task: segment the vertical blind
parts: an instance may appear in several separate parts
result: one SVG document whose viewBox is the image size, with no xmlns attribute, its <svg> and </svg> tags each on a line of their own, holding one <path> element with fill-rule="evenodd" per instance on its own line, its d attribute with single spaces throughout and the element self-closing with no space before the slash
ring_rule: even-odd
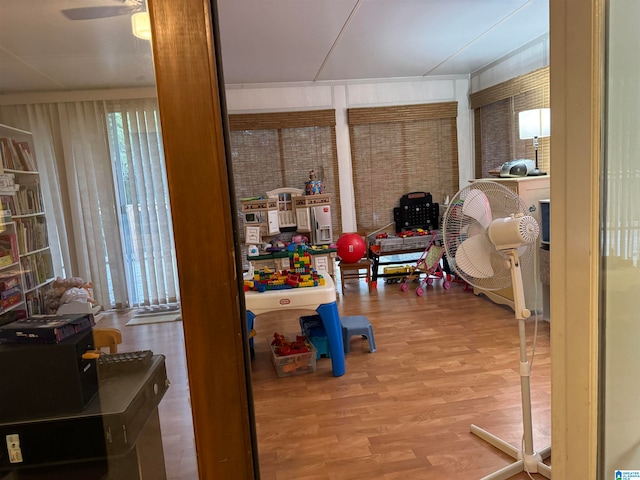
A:
<svg viewBox="0 0 640 480">
<path fill-rule="evenodd" d="M 229 116 L 230 137 L 235 197 L 237 201 L 242 198 L 266 195 L 267 191 L 284 187 L 305 189 L 305 182 L 309 180 L 309 171 L 314 170 L 318 180 L 323 181 L 324 193 L 331 193 L 333 233 L 335 238 L 341 234 L 341 223 L 337 151 L 335 129 L 335 109 L 293 112 L 260 113 L 254 114 L 233 114 Z M 238 223 L 242 226 L 242 219 L 238 211 Z"/>
<path fill-rule="evenodd" d="M 483 178 L 491 176 L 489 171 L 499 169 L 504 162 L 520 158 L 535 159 L 535 151 L 532 139 L 519 139 L 518 112 L 538 108 L 546 108 L 550 107 L 549 68 L 545 67 L 530 73 L 471 94 L 470 99 L 474 115 L 476 161 L 475 166 L 476 178 Z M 550 174 L 550 137 L 539 138 L 538 157 L 540 169 Z"/>
<path fill-rule="evenodd" d="M 110 148 L 116 187 L 122 247 L 125 256 L 124 269 L 126 274 L 129 306 L 163 305 L 179 302 L 178 275 L 164 154 L 157 103 L 156 99 L 107 101 Z"/>
<path fill-rule="evenodd" d="M 417 191 L 430 192 L 435 203 L 442 203 L 447 196 L 453 196 L 458 189 L 459 181 L 457 138 L 457 102 L 367 108 L 348 109 L 348 120 L 350 132 L 356 213 L 358 231 L 373 232 L 393 222 L 393 208 L 398 206 L 402 195 Z"/>
</svg>

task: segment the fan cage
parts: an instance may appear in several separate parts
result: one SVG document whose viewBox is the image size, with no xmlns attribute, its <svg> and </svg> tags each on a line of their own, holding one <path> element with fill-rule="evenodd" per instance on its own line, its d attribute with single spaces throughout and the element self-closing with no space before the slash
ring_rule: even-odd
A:
<svg viewBox="0 0 640 480">
<path fill-rule="evenodd" d="M 487 181 L 476 181 L 458 192 L 451 201 L 444 215 L 443 222 L 443 239 L 449 266 L 463 279 L 472 286 L 491 291 L 506 288 L 511 285 L 511 273 L 507 256 L 502 252 L 497 250 L 488 238 L 486 229 L 477 219 L 463 213 L 464 202 L 473 190 L 480 191 L 485 195 L 489 205 L 492 219 L 503 218 L 519 214 L 528 215 L 525 204 L 515 192 L 497 182 Z M 474 235 L 483 235 L 487 245 L 486 252 L 488 258 L 455 258 L 459 248 L 463 241 Z M 532 265 L 534 243 L 530 243 L 518 248 L 520 267 L 523 273 Z M 494 275 L 486 276 L 475 276 L 464 270 L 458 263 L 475 265 L 481 262 L 490 264 Z M 459 255 L 464 255 L 467 251 L 461 251 Z M 477 191 L 471 194 L 476 195 Z"/>
</svg>

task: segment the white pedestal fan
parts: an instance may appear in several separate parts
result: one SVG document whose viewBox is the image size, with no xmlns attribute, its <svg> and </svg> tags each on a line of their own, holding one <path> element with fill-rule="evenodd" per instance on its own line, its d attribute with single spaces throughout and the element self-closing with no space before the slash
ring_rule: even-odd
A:
<svg viewBox="0 0 640 480">
<path fill-rule="evenodd" d="M 505 480 L 521 472 L 538 473 L 551 479 L 551 468 L 542 461 L 551 455 L 551 446 L 536 452 L 533 445 L 530 381 L 531 368 L 527 356 L 525 321 L 532 313 L 526 308 L 521 269 L 529 263 L 533 255 L 533 246 L 539 234 L 539 226 L 535 219 L 527 214 L 525 206 L 516 194 L 501 184 L 489 181 L 479 181 L 471 184 L 458 192 L 452 200 L 443 218 L 443 239 L 449 264 L 467 283 L 485 290 L 497 290 L 513 285 L 515 316 L 518 322 L 520 350 L 520 370 L 523 428 L 522 448 L 517 448 L 475 425 L 471 425 L 471 432 L 516 460 L 515 462 L 487 476 L 482 480 Z"/>
</svg>

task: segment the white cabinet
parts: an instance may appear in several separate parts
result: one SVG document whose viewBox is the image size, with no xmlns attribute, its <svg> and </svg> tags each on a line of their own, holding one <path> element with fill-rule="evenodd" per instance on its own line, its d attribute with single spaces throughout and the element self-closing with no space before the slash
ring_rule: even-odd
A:
<svg viewBox="0 0 640 480">
<path fill-rule="evenodd" d="M 313 257 L 313 261 L 315 269 L 319 272 L 324 272 L 333 275 L 333 270 L 331 267 L 332 260 L 329 255 L 318 255 Z"/>
<path fill-rule="evenodd" d="M 267 231 L 268 235 L 274 235 L 280 232 L 279 214 L 276 210 L 271 210 L 267 212 Z"/>
<path fill-rule="evenodd" d="M 311 216 L 309 208 L 296 208 L 297 226 L 297 231 L 302 233 L 306 233 L 311 232 Z"/>
<path fill-rule="evenodd" d="M 524 203 L 528 214 L 534 217 L 540 225 L 541 219 L 539 201 L 550 197 L 550 176 L 508 178 L 491 178 L 481 179 L 497 182 L 508 188 L 518 195 Z M 530 265 L 522 271 L 526 307 L 533 312 L 537 311 L 542 314 L 543 308 L 543 288 L 540 279 L 538 256 L 540 249 L 540 237 L 533 247 L 534 258 Z M 512 287 L 494 291 L 487 291 L 474 287 L 474 294 L 484 294 L 494 302 L 514 308 L 514 297 Z"/>
</svg>

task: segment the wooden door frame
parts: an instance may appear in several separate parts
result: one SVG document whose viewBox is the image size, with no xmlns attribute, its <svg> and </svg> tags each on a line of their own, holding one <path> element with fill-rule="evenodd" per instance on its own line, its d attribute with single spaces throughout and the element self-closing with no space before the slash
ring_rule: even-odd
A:
<svg viewBox="0 0 640 480">
<path fill-rule="evenodd" d="M 550 0 L 550 67 L 553 174 L 551 178 L 551 292 L 552 412 L 552 462 L 553 478 L 566 479 L 573 478 L 596 479 L 599 458 L 598 431 L 600 268 L 600 234 L 602 141 L 604 72 L 604 0 Z"/>
<path fill-rule="evenodd" d="M 243 303 L 237 272 L 241 272 L 236 245 L 237 231 L 227 161 L 226 111 L 222 79 L 214 0 L 147 0 L 152 23 L 154 61 L 179 275 L 188 374 L 199 475 L 201 479 L 258 478 L 257 450 L 251 393 L 250 363 Z"/>
</svg>

